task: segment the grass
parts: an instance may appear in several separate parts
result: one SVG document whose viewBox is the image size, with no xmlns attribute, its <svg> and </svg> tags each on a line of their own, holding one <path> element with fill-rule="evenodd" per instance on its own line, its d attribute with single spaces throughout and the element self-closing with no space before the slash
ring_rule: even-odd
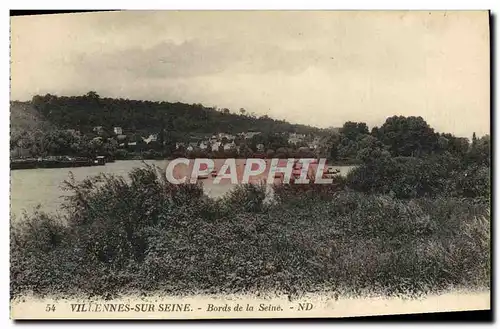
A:
<svg viewBox="0 0 500 329">
<path fill-rule="evenodd" d="M 346 190 L 342 181 L 329 189 L 312 185 L 276 188 L 272 201 L 263 186 L 240 186 L 226 196 L 215 200 L 205 196 L 200 185 L 171 185 L 154 166 L 131 171 L 128 180 L 118 177 L 102 175 L 79 182 L 69 181 L 67 187 L 73 192 L 65 204 L 65 213 L 59 217 L 38 212 L 13 224 L 11 231 L 11 298 L 28 294 L 36 296 L 92 296 L 111 298 L 132 291 L 176 295 L 253 293 L 257 292 L 298 295 L 326 289 L 344 295 L 418 296 L 443 290 L 490 288 L 490 205 L 481 199 L 451 196 L 413 199 L 398 199 L 389 195 L 368 194 Z"/>
</svg>

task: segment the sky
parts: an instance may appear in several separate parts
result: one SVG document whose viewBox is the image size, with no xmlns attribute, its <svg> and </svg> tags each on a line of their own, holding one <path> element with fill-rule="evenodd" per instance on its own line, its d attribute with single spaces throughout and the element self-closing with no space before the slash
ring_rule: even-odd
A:
<svg viewBox="0 0 500 329">
<path fill-rule="evenodd" d="M 490 133 L 489 31 L 488 12 L 449 12 L 304 11 L 123 11 L 109 12 L 11 17 L 11 100 L 29 100 L 36 94 L 81 95 L 92 90 L 105 97 L 192 103 L 228 108 L 237 113 L 241 107 L 252 113 L 324 128 L 341 126 L 345 121 L 359 121 L 367 123 L 369 127 L 379 126 L 392 115 L 421 116 L 436 130 L 471 138 L 473 131 L 479 136 Z"/>
</svg>

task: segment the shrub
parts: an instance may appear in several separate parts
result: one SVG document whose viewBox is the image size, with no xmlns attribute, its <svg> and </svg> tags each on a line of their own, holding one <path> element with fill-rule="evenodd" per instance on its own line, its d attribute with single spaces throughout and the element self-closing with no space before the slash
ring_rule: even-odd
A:
<svg viewBox="0 0 500 329">
<path fill-rule="evenodd" d="M 489 167 L 473 165 L 460 172 L 456 173 L 449 182 L 449 186 L 450 194 L 455 195 L 469 197 L 478 197 L 489 201 L 491 194 L 491 172 Z"/>
<path fill-rule="evenodd" d="M 253 292 L 257 291 L 297 294 L 325 289 L 352 294 L 414 295 L 454 287 L 489 287 L 490 258 L 489 253 L 490 216 L 488 204 L 468 198 L 439 197 L 405 200 L 386 195 L 373 195 L 343 190 L 316 192 L 312 184 L 309 197 L 305 198 L 303 193 L 291 193 L 275 202 L 267 203 L 265 186 L 240 186 L 224 198 L 213 200 L 205 197 L 200 185 L 171 185 L 153 166 L 132 171 L 127 179 L 103 175 L 77 183 L 68 182 L 73 194 L 66 202 L 65 218 L 38 213 L 14 226 L 11 233 L 11 293 L 13 297 L 31 292 L 37 295 L 95 295 L 107 298 L 128 292 L 181 294 Z"/>
<path fill-rule="evenodd" d="M 489 167 L 468 167 L 459 159 L 447 154 L 432 156 L 426 158 L 402 157 L 379 159 L 362 165 L 350 171 L 347 177 L 347 186 L 353 190 L 368 193 L 374 193 L 391 194 L 399 198 L 432 197 L 443 195 L 473 197 L 486 197 L 490 195 L 489 172 Z"/>
<path fill-rule="evenodd" d="M 255 213 L 262 212 L 265 208 L 265 201 L 268 197 L 267 186 L 266 184 L 244 184 L 235 186 L 232 190 L 223 196 L 220 200 L 220 206 L 227 211 L 238 212 L 242 211 Z"/>
<path fill-rule="evenodd" d="M 119 160 L 123 160 L 128 158 L 129 154 L 129 152 L 127 150 L 123 149 L 117 149 L 114 154 L 114 157 Z"/>
<path fill-rule="evenodd" d="M 312 178 L 308 184 L 281 184 L 273 186 L 273 190 L 274 196 L 277 202 L 297 202 L 301 203 L 306 202 L 309 200 L 325 199 L 329 199 L 336 193 L 345 189 L 346 183 L 346 179 L 342 176 L 336 175 L 331 184 L 315 184 Z"/>
<path fill-rule="evenodd" d="M 29 216 L 25 214 L 24 217 L 11 223 L 11 244 L 22 249 L 32 251 L 41 250 L 39 251 L 47 252 L 51 251 L 62 243 L 66 235 L 67 228 L 63 221 L 58 217 L 54 217 L 38 210 L 36 210 L 33 215 Z"/>
</svg>

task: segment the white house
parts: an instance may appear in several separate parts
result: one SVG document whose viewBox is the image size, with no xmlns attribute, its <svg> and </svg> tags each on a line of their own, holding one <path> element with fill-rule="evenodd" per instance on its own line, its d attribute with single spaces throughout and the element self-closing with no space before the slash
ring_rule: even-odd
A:
<svg viewBox="0 0 500 329">
<path fill-rule="evenodd" d="M 188 151 L 192 151 L 198 147 L 197 143 L 195 142 L 190 142 L 187 148 L 185 149 Z"/>
<path fill-rule="evenodd" d="M 144 137 L 142 138 L 145 143 L 148 144 L 151 142 L 156 141 L 157 141 L 158 138 L 157 135 L 151 134 L 149 137 L 145 138 Z"/>
<path fill-rule="evenodd" d="M 219 133 L 217 137 L 218 137 L 219 140 L 223 140 L 221 139 L 226 138 L 228 140 L 234 140 L 235 138 L 235 136 L 230 134 L 223 133 Z"/>
<path fill-rule="evenodd" d="M 205 141 L 201 141 L 199 145 L 200 149 L 204 150 L 208 148 L 209 144 L 209 142 Z"/>
<path fill-rule="evenodd" d="M 224 148 L 225 151 L 229 150 L 234 149 L 236 148 L 236 144 L 233 142 L 235 141 L 228 143 L 224 144 L 223 148 Z"/>
<path fill-rule="evenodd" d="M 312 149 L 317 149 L 319 147 L 320 143 L 320 139 L 319 137 L 315 137 L 313 141 L 309 143 L 308 144 L 309 148 Z"/>
<path fill-rule="evenodd" d="M 305 137 L 305 135 L 301 134 L 291 133 L 293 134 L 290 134 L 288 139 L 288 143 L 293 144 L 297 144 L 303 141 Z"/>
<path fill-rule="evenodd" d="M 122 135 L 123 133 L 123 131 L 121 127 L 114 127 L 114 129 L 113 130 L 115 135 Z"/>
<path fill-rule="evenodd" d="M 211 151 L 218 151 L 221 144 L 221 143 L 217 141 L 212 143 L 211 144 Z"/>
</svg>

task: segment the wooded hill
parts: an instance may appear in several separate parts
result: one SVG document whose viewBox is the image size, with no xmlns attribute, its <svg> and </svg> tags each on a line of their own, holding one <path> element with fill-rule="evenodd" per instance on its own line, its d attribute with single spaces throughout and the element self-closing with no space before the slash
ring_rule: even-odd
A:
<svg viewBox="0 0 500 329">
<path fill-rule="evenodd" d="M 10 103 L 10 126 L 11 136 L 15 136 L 27 131 L 40 130 L 49 130 L 53 127 L 48 121 L 44 119 L 38 111 L 28 102 L 22 102 L 14 101 Z"/>
<path fill-rule="evenodd" d="M 266 116 L 257 116 L 242 109 L 238 109 L 238 114 L 232 112 L 226 108 L 222 109 L 204 106 L 200 104 L 171 103 L 123 99 L 102 98 L 94 91 L 81 96 L 61 97 L 48 94 L 44 96 L 34 96 L 31 102 L 14 102 L 15 107 L 22 107 L 22 110 L 30 109 L 34 116 L 48 122 L 61 129 L 78 129 L 83 133 L 90 132 L 95 126 L 102 126 L 107 130 L 112 130 L 114 126 L 122 127 L 125 132 L 137 132 L 143 134 L 158 133 L 162 126 L 178 132 L 201 133 L 208 133 L 223 132 L 231 134 L 250 131 L 273 132 L 291 132 L 303 134 L 326 134 L 325 130 L 309 126 L 289 123 L 283 120 L 276 120 Z M 14 109 L 11 102 L 11 111 L 16 110 Z"/>
</svg>

